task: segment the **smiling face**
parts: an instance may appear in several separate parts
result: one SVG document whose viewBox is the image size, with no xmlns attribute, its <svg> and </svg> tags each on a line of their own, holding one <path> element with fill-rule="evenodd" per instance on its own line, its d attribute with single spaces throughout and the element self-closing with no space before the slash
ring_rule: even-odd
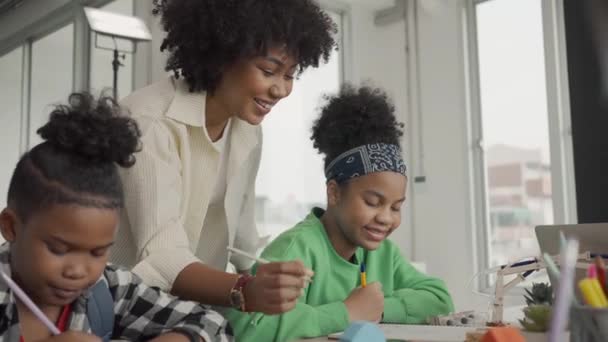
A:
<svg viewBox="0 0 608 342">
<path fill-rule="evenodd" d="M 322 219 L 332 242 L 338 253 L 348 260 L 359 246 L 367 250 L 375 250 L 401 223 L 401 208 L 405 200 L 407 179 L 404 175 L 394 172 L 386 171 L 373 173 L 352 179 L 340 186 L 334 181 L 328 182 L 328 209 Z"/>
<path fill-rule="evenodd" d="M 224 112 L 223 118 L 234 116 L 253 125 L 259 125 L 264 118 L 280 100 L 286 97 L 291 93 L 295 74 L 298 66 L 295 58 L 286 53 L 284 49 L 275 47 L 269 49 L 265 55 L 241 60 L 227 68 L 218 87 L 213 94 L 209 96 L 212 102 L 208 109 L 215 108 Z"/>
<path fill-rule="evenodd" d="M 32 299 L 38 306 L 63 306 L 72 302 L 99 279 L 108 259 L 108 251 L 113 242 L 118 220 L 118 212 L 114 209 L 93 208 L 74 205 L 54 205 L 35 214 L 24 224 L 18 219 L 13 210 L 6 208 L 0 215 L 0 222 L 3 236 L 11 245 L 11 267 L 12 277 Z"/>
</svg>

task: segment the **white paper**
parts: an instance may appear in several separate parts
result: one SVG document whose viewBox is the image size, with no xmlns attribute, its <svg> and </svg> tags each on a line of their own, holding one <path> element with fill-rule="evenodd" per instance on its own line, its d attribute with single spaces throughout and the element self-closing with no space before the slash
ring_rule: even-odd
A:
<svg viewBox="0 0 608 342">
<path fill-rule="evenodd" d="M 473 327 L 458 327 L 440 326 L 418 325 L 383 324 L 382 324 L 378 325 L 385 335 L 386 339 L 407 340 L 430 342 L 463 342 L 466 338 L 466 333 L 475 331 L 479 328 Z M 330 334 L 329 339 L 339 339 L 342 333 Z"/>
</svg>

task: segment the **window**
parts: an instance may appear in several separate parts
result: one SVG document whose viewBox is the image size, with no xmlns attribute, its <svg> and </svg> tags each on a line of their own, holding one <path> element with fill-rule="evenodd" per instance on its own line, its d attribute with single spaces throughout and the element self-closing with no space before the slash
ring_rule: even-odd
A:
<svg viewBox="0 0 608 342">
<path fill-rule="evenodd" d="M 31 91 L 29 125 L 29 148 L 33 147 L 42 141 L 36 132 L 48 119 L 52 104 L 65 103 L 67 97 L 73 90 L 73 67 L 74 25 L 70 24 L 32 43 L 32 48 Z"/>
<path fill-rule="evenodd" d="M 42 141 L 36 132 L 47 120 L 54 104 L 65 103 L 67 97 L 74 89 L 74 79 L 82 79 L 82 75 L 74 73 L 74 64 L 79 61 L 75 57 L 75 35 L 88 34 L 84 25 L 75 25 L 82 14 L 82 6 L 71 6 L 69 10 L 59 12 L 55 11 L 62 4 L 41 4 L 39 10 L 52 16 L 53 25 L 45 20 L 34 23 L 24 30 L 16 29 L 8 34 L 6 41 L 11 44 L 22 44 L 13 50 L 0 56 L 0 102 L 4 108 L 0 115 L 0 139 L 1 153 L 4 162 L 0 168 L 0 205 L 4 208 L 10 179 L 14 168 L 22 153 Z M 96 91 L 112 86 L 111 51 L 92 51 L 84 57 L 86 63 L 91 63 L 91 85 Z M 120 72 L 119 87 L 120 94 L 126 95 L 132 89 L 132 56 L 127 55 Z M 133 0 L 98 1 L 107 5 L 101 8 L 113 12 L 133 15 Z M 30 16 L 17 8 L 14 15 Z M 120 48 L 130 49 L 130 46 L 119 45 Z"/>
<path fill-rule="evenodd" d="M 114 42 L 111 38 L 102 35 L 98 35 L 91 33 L 90 89 L 92 93 L 96 95 L 100 92 L 110 90 L 106 95 L 111 95 L 111 89 L 113 86 L 113 71 L 112 66 Z M 119 99 L 131 93 L 133 86 L 133 55 L 129 53 L 119 53 L 125 57 L 120 59 L 122 66 L 119 68 L 117 82 L 117 93 Z M 131 16 L 133 15 L 133 0 L 115 0 L 100 8 L 100 10 Z M 133 51 L 134 46 L 130 41 L 122 39 L 116 39 L 116 45 L 120 51 Z"/>
<path fill-rule="evenodd" d="M 305 217 L 313 206 L 325 207 L 325 182 L 322 158 L 313 147 L 310 139 L 312 123 L 318 114 L 317 109 L 321 103 L 322 95 L 328 93 L 336 93 L 339 89 L 341 81 L 341 60 L 339 51 L 334 51 L 328 63 L 316 69 L 308 69 L 295 82 L 291 95 L 280 102 L 262 124 L 264 132 L 262 159 L 256 185 L 256 217 L 261 236 L 268 236 L 271 240 L 283 231 L 290 228 Z M 333 19 L 341 29 L 341 14 L 330 12 Z"/>
<path fill-rule="evenodd" d="M 540 0 L 491 0 L 478 3 L 475 7 L 478 57 L 479 65 L 480 117 L 472 118 L 481 122 L 481 137 L 483 144 L 483 159 L 477 161 L 486 177 L 483 194 L 488 225 L 484 225 L 488 259 L 485 266 L 494 266 L 525 257 L 538 255 L 539 251 L 534 232 L 534 226 L 554 223 L 552 179 L 553 174 L 550 153 L 549 125 L 543 25 L 543 13 Z"/>
<path fill-rule="evenodd" d="M 22 112 L 21 108 L 23 79 L 22 79 L 23 49 L 24 48 L 20 47 L 0 57 L 0 90 L 0 101 L 3 107 L 0 117 L 0 155 L 2 155 L 3 161 L 0 167 L 0 207 L 4 208 L 6 204 L 6 195 L 8 191 L 8 186 L 15 166 L 20 156 L 21 130 L 21 122 Z"/>
</svg>

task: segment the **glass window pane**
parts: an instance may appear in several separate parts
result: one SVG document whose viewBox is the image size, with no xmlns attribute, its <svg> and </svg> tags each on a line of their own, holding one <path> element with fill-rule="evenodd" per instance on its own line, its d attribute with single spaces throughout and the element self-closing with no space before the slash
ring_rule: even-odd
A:
<svg viewBox="0 0 608 342">
<path fill-rule="evenodd" d="M 32 147 L 42 141 L 36 133 L 37 129 L 47 122 L 49 114 L 53 104 L 64 103 L 69 95 L 73 90 L 73 46 L 74 38 L 73 23 L 62 28 L 36 41 L 32 45 L 31 93 L 30 106 L 29 146 Z"/>
<path fill-rule="evenodd" d="M 6 195 L 8 191 L 8 187 L 13 170 L 20 156 L 21 122 L 22 110 L 21 112 L 22 89 L 23 48 L 19 47 L 11 52 L 0 57 L 0 91 L 0 103 L 2 103 L 3 108 L 0 114 L 0 154 L 3 159 L 0 168 L 0 208 L 6 207 Z"/>
<path fill-rule="evenodd" d="M 295 82 L 291 95 L 277 104 L 270 115 L 263 121 L 264 139 L 262 159 L 256 185 L 256 217 L 261 235 L 273 238 L 281 232 L 291 227 L 304 218 L 313 206 L 325 207 L 326 198 L 322 158 L 313 147 L 310 139 L 312 123 L 318 114 L 317 109 L 324 93 L 336 93 L 339 89 L 341 76 L 341 64 L 339 51 L 334 51 L 328 63 L 316 69 L 308 69 Z M 330 13 L 340 28 L 340 14 Z"/>
<path fill-rule="evenodd" d="M 90 89 L 93 94 L 97 94 L 102 91 L 109 91 L 108 95 L 112 95 L 111 90 L 113 86 L 113 69 L 112 65 L 113 57 L 113 50 L 107 50 L 115 47 L 114 42 L 111 38 L 91 32 L 91 50 L 90 79 Z M 125 58 L 120 58 L 121 66 L 118 71 L 118 97 L 119 99 L 127 95 L 132 91 L 133 77 L 133 55 L 129 53 L 119 53 Z M 133 0 L 115 0 L 100 8 L 102 10 L 115 13 L 132 16 L 134 12 L 133 7 Z M 116 39 L 116 45 L 119 50 L 126 51 L 133 51 L 133 44 L 129 41 L 122 39 Z"/>
<path fill-rule="evenodd" d="M 483 135 L 486 148 L 487 197 L 489 206 L 490 225 L 488 229 L 490 265 L 494 266 L 525 257 L 538 255 L 539 251 L 534 232 L 535 225 L 553 224 L 550 154 L 545 71 L 541 0 L 492 0 L 476 5 Z"/>
</svg>

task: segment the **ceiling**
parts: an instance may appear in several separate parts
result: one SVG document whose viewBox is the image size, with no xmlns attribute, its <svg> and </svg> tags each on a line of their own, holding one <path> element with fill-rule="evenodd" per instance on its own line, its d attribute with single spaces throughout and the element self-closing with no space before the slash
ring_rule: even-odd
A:
<svg viewBox="0 0 608 342">
<path fill-rule="evenodd" d="M 2 15 L 7 12 L 20 5 L 24 0 L 0 0 L 0 15 Z"/>
</svg>

